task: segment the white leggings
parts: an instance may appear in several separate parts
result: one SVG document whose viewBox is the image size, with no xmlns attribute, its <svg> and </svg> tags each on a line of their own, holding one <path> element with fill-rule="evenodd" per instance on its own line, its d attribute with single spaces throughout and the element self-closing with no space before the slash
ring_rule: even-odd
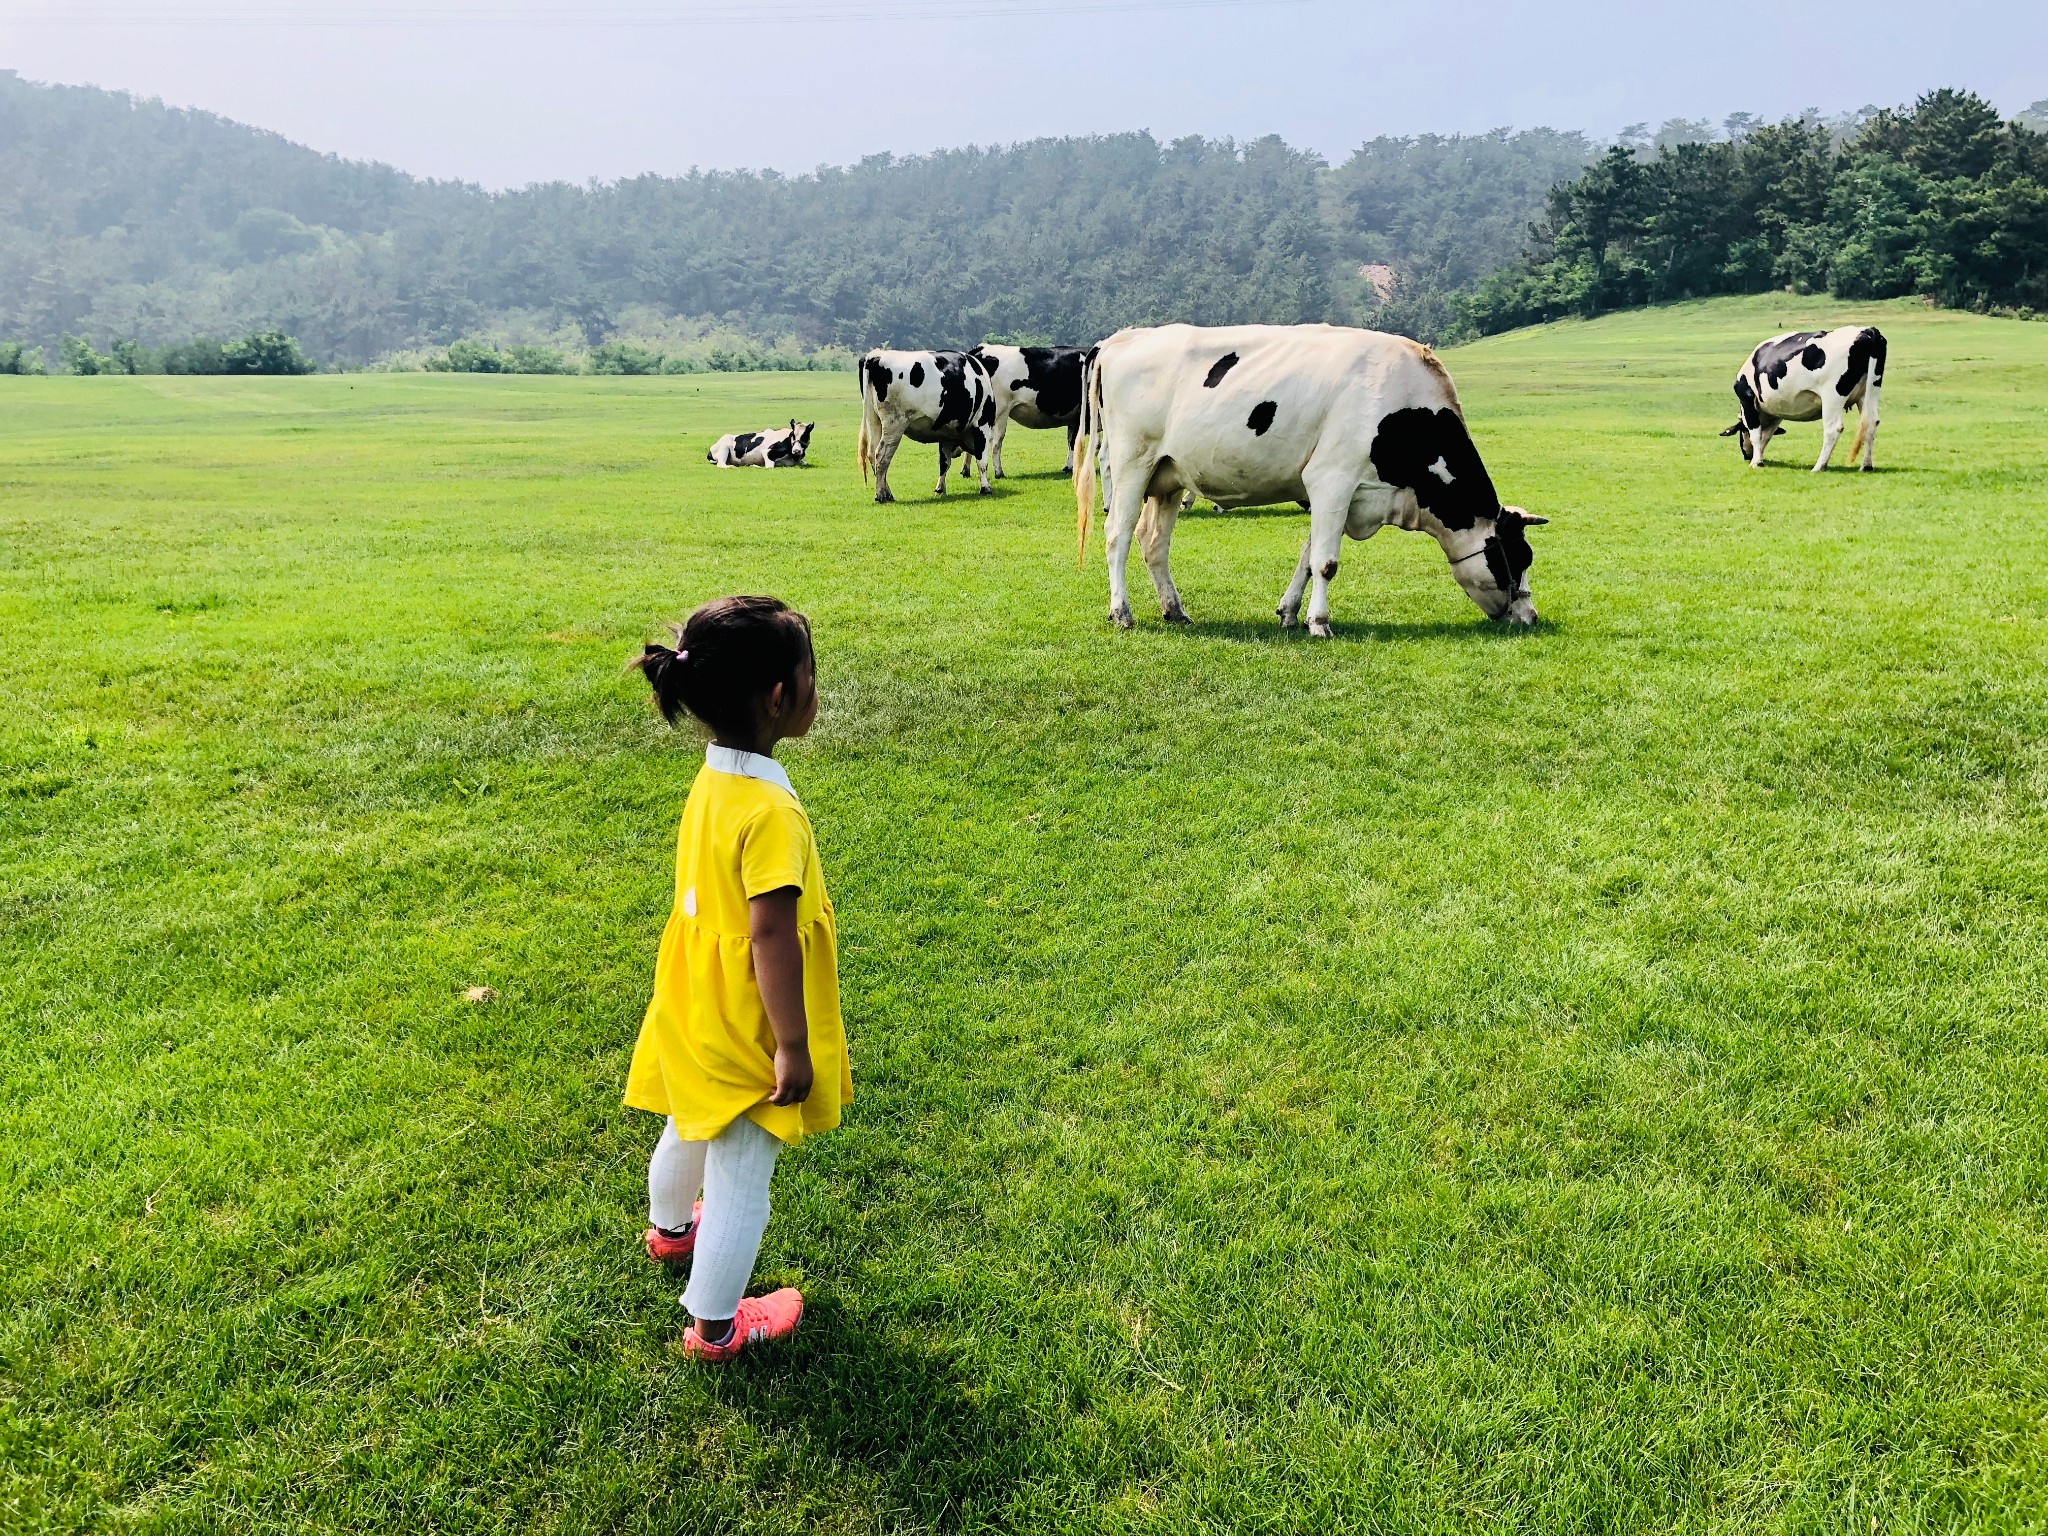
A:
<svg viewBox="0 0 2048 1536">
<path fill-rule="evenodd" d="M 704 1208 L 682 1304 L 694 1317 L 716 1321 L 732 1318 L 746 1289 L 770 1214 L 769 1188 L 781 1141 L 742 1115 L 711 1141 L 683 1141 L 669 1120 L 650 1159 L 648 1178 L 650 1213 L 654 1225 L 676 1231 L 690 1223 L 692 1204 L 702 1189 Z"/>
</svg>

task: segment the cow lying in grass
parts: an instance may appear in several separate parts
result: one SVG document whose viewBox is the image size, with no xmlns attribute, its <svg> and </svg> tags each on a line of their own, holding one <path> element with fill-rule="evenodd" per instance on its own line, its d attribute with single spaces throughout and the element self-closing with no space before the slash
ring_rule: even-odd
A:
<svg viewBox="0 0 2048 1536">
<path fill-rule="evenodd" d="M 707 460 L 721 467 L 799 467 L 803 465 L 815 422 L 799 424 L 792 418 L 787 428 L 755 433 L 728 434 L 717 441 L 706 454 Z"/>
<path fill-rule="evenodd" d="M 1719 435 L 1737 436 L 1742 453 L 1753 467 L 1762 467 L 1765 446 L 1786 421 L 1822 420 L 1823 442 L 1814 472 L 1825 469 L 1843 429 L 1845 409 L 1853 405 L 1859 410 L 1859 432 L 1852 446 L 1852 460 L 1860 456 L 1862 470 L 1872 470 L 1882 377 L 1886 362 L 1886 340 L 1875 327 L 1842 327 L 1826 333 L 1797 332 L 1775 337 L 1757 346 L 1739 373 L 1733 386 L 1740 408 L 1739 420 Z"/>
<path fill-rule="evenodd" d="M 1132 625 L 1125 578 L 1129 544 L 1137 531 L 1166 620 L 1188 622 L 1170 572 L 1170 540 L 1186 492 L 1227 508 L 1299 501 L 1309 510 L 1310 532 L 1277 615 L 1285 628 L 1298 622 L 1304 589 L 1313 580 L 1307 620 L 1312 635 L 1330 636 L 1328 593 L 1344 536 L 1363 540 L 1387 525 L 1428 532 L 1441 546 L 1460 585 L 1488 617 L 1525 626 L 1537 621 L 1526 577 L 1533 558 L 1525 530 L 1548 520 L 1502 504 L 1469 436 L 1450 376 L 1429 349 L 1399 336 L 1324 325 L 1206 328 L 1171 326 L 1123 330 L 1102 344 L 1090 366 L 1076 474 L 1079 537 L 1084 551 L 1098 468 L 1103 485 L 1112 621 Z"/>
</svg>

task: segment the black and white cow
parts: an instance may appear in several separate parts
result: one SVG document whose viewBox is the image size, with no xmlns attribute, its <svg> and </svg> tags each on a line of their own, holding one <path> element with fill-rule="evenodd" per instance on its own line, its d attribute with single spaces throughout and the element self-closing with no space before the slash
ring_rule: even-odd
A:
<svg viewBox="0 0 2048 1536">
<path fill-rule="evenodd" d="M 706 456 L 708 461 L 721 467 L 801 467 L 804 463 L 815 422 L 799 424 L 792 418 L 787 428 L 761 432 L 728 434 L 713 444 Z"/>
<path fill-rule="evenodd" d="M 1076 480 L 1079 539 L 1084 552 L 1098 466 L 1104 491 L 1111 620 L 1125 628 L 1132 623 L 1124 574 L 1133 533 L 1137 532 L 1166 620 L 1188 622 L 1170 571 L 1170 540 L 1187 491 L 1225 508 L 1299 501 L 1309 509 L 1310 532 L 1277 614 L 1284 628 L 1295 625 L 1310 580 L 1309 629 L 1316 636 L 1330 635 L 1328 592 L 1345 535 L 1363 540 L 1387 525 L 1430 533 L 1445 552 L 1455 579 L 1487 616 L 1523 626 L 1536 622 L 1527 579 L 1533 556 L 1525 530 L 1548 520 L 1502 504 L 1467 431 L 1455 387 L 1433 352 L 1404 337 L 1326 325 L 1209 327 L 1173 326 L 1124 330 L 1101 344 L 1090 367 Z"/>
<path fill-rule="evenodd" d="M 962 452 L 979 466 L 981 494 L 989 494 L 989 447 L 997 409 L 982 362 L 965 351 L 903 351 L 878 349 L 864 355 L 858 369 L 863 412 L 858 447 L 864 481 L 872 468 L 877 504 L 895 500 L 887 481 L 888 468 L 903 438 L 938 445 L 939 475 L 935 493 L 943 496 L 952 456 Z"/>
<path fill-rule="evenodd" d="M 1843 429 L 1845 409 L 1853 405 L 1859 410 L 1859 430 L 1852 448 L 1852 460 L 1860 456 L 1862 470 L 1872 470 L 1882 377 L 1886 361 L 1886 340 L 1875 327 L 1842 327 L 1825 333 L 1793 332 L 1759 344 L 1738 374 L 1733 387 L 1740 406 L 1739 419 L 1719 435 L 1738 437 L 1740 449 L 1753 468 L 1762 466 L 1765 446 L 1784 421 L 1823 421 L 1823 443 L 1814 471 L 1825 469 Z"/>
<path fill-rule="evenodd" d="M 1065 427 L 1069 439 L 1064 472 L 1071 475 L 1082 400 L 1083 374 L 1092 349 L 1077 347 L 1024 347 L 987 343 L 972 350 L 989 374 L 995 397 L 996 411 L 991 450 L 993 477 L 1004 477 L 1002 450 L 1008 426 L 1012 421 L 1026 428 L 1044 430 Z"/>
</svg>

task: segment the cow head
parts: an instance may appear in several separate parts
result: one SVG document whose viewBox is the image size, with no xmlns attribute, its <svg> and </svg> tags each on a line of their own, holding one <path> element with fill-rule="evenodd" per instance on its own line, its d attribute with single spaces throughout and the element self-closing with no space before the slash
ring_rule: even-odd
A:
<svg viewBox="0 0 2048 1536">
<path fill-rule="evenodd" d="M 1548 523 L 1548 518 L 1531 514 L 1518 507 L 1502 505 L 1493 519 L 1478 519 L 1470 530 L 1481 537 L 1480 543 L 1450 556 L 1454 575 L 1467 594 L 1489 618 L 1520 626 L 1534 625 L 1538 617 L 1530 596 L 1528 573 L 1534 556 L 1525 530 Z"/>
<path fill-rule="evenodd" d="M 780 461 L 792 464 L 800 464 L 804 462 L 814 422 L 799 424 L 792 417 L 787 432 L 769 445 L 770 456 Z"/>
<path fill-rule="evenodd" d="M 1749 427 L 1743 422 L 1739 420 L 1718 435 L 1724 438 L 1732 436 L 1737 437 L 1739 449 L 1745 461 L 1752 457 L 1752 439 Z"/>
</svg>

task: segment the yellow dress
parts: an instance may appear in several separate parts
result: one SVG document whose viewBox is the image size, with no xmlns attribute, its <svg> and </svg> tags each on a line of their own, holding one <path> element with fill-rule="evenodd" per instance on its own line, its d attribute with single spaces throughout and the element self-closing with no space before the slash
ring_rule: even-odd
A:
<svg viewBox="0 0 2048 1536">
<path fill-rule="evenodd" d="M 837 1126 L 853 1092 L 838 995 L 835 925 L 810 823 L 774 759 L 713 745 L 684 806 L 677 852 L 676 902 L 661 941 L 651 999 L 635 1046 L 624 1098 L 626 1105 L 670 1116 L 684 1140 L 709 1140 L 743 1114 L 788 1145 Z M 802 1105 L 773 1106 L 775 1040 L 753 970 L 749 898 L 787 887 L 798 888 L 797 913 L 814 1087 Z"/>
</svg>

